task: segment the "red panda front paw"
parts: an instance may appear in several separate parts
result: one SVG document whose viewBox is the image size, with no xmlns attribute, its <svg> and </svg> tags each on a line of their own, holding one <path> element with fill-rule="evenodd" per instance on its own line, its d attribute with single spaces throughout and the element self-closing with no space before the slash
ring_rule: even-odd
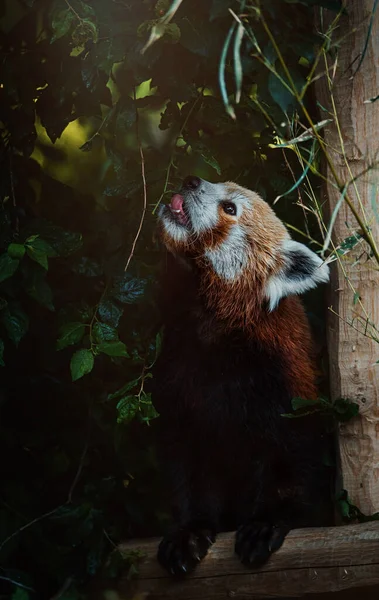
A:
<svg viewBox="0 0 379 600">
<path fill-rule="evenodd" d="M 290 527 L 282 526 L 275 526 L 269 523 L 255 521 L 251 520 L 241 526 L 237 531 L 236 536 L 235 551 L 243 564 L 247 566 L 258 567 L 264 564 L 269 558 L 272 553 L 280 548 Z"/>
<path fill-rule="evenodd" d="M 170 573 L 176 576 L 189 574 L 205 556 L 210 546 L 214 543 L 215 539 L 214 534 L 209 530 L 201 530 L 181 529 L 176 532 L 163 538 L 159 546 L 157 557 L 161 565 Z"/>
</svg>

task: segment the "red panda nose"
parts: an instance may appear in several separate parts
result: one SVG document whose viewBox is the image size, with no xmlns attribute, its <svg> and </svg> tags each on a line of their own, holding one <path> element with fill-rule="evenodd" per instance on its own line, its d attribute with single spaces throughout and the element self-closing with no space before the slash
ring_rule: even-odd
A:
<svg viewBox="0 0 379 600">
<path fill-rule="evenodd" d="M 190 190 L 194 190 L 198 188 L 200 185 L 201 181 L 199 177 L 194 176 L 190 175 L 185 178 L 183 182 L 183 187 Z"/>
</svg>

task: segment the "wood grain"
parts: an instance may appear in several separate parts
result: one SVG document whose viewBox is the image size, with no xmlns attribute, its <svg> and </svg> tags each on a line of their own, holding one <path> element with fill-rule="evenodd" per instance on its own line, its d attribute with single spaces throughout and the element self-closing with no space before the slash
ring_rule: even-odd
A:
<svg viewBox="0 0 379 600">
<path fill-rule="evenodd" d="M 330 378 L 333 398 L 346 397 L 360 404 L 360 416 L 340 427 L 340 446 L 342 485 L 348 491 L 352 501 L 367 515 L 379 511 L 379 365 L 374 364 L 379 360 L 379 344 L 369 339 L 345 323 L 353 320 L 358 329 L 365 330 L 364 324 L 359 325 L 359 318 L 367 320 L 364 311 L 357 300 L 359 295 L 371 321 L 379 327 L 379 276 L 378 265 L 364 256 L 355 264 L 365 249 L 364 243 L 359 245 L 343 259 L 343 267 L 334 268 L 332 280 L 332 295 L 330 304 L 339 317 L 330 314 L 329 329 Z M 372 0 L 345 0 L 348 16 L 342 17 L 338 31 L 334 33 L 334 39 L 343 38 L 338 54 L 337 72 L 333 85 L 333 93 L 343 140 L 342 145 L 336 125 L 326 127 L 325 140 L 340 180 L 344 184 L 361 173 L 379 157 L 379 102 L 364 104 L 365 100 L 376 96 L 379 92 L 379 10 L 376 15 L 366 54 L 360 67 L 356 72 L 365 43 L 373 4 Z M 361 216 L 365 216 L 379 246 L 379 225 L 378 212 L 379 172 L 378 167 L 361 176 L 354 185 L 349 186 L 348 191 Z M 334 228 L 334 241 L 339 243 L 358 229 L 356 223 L 347 205 L 342 203 Z M 331 99 L 325 76 L 317 83 L 317 94 L 322 106 L 332 109 Z M 340 191 L 330 183 L 326 190 L 331 213 L 340 197 Z M 347 167 L 341 152 L 343 144 L 351 172 Z M 360 206 L 358 194 L 363 202 Z"/>
<path fill-rule="evenodd" d="M 305 594 L 310 594 L 337 591 L 362 586 L 379 585 L 379 523 L 372 522 L 364 524 L 339 527 L 295 530 L 289 533 L 281 549 L 273 555 L 268 563 L 260 569 L 247 569 L 240 564 L 234 553 L 234 534 L 230 533 L 221 534 L 207 556 L 194 573 L 186 579 L 174 580 L 159 566 L 156 560 L 156 551 L 159 540 L 154 539 L 135 541 L 122 545 L 121 549 L 127 551 L 139 549 L 145 555 L 139 565 L 139 579 L 131 583 L 125 579 L 121 581 L 118 587 L 118 596 L 120 600 L 169 598 L 180 600 L 235 598 L 239 599 L 300 597 Z"/>
</svg>

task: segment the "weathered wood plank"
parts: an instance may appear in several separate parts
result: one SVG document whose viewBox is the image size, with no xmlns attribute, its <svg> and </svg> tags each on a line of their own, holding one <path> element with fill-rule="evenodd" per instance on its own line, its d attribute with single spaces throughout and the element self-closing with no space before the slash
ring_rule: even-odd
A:
<svg viewBox="0 0 379 600">
<path fill-rule="evenodd" d="M 379 585 L 379 523 L 373 522 L 364 524 L 331 528 L 303 529 L 290 532 L 280 550 L 273 555 L 268 563 L 260 569 L 248 569 L 240 564 L 233 551 L 234 534 L 230 533 L 221 534 L 207 556 L 192 575 L 183 580 L 173 580 L 156 562 L 157 539 L 133 541 L 122 545 L 122 551 L 140 549 L 145 555 L 139 566 L 139 580 L 132 583 L 123 579 L 119 584 L 118 591 L 121 599 L 130 599 L 137 593 L 139 598 L 157 599 L 170 598 L 180 600 L 235 598 L 265 598 L 298 597 L 308 594 L 338 591 L 354 587 Z"/>
<path fill-rule="evenodd" d="M 367 515 L 379 511 L 379 367 L 375 364 L 379 357 L 379 344 L 350 326 L 353 318 L 357 330 L 365 331 L 367 318 L 379 328 L 379 272 L 374 260 L 356 259 L 366 249 L 360 244 L 343 259 L 343 268 L 333 269 L 331 305 L 338 316 L 331 314 L 328 328 L 331 390 L 333 398 L 346 397 L 360 404 L 360 415 L 341 426 L 339 438 L 342 484 L 355 504 Z M 338 52 L 338 65 L 335 77 L 332 66 L 336 58 L 329 55 L 329 64 L 334 80 L 330 91 L 326 76 L 318 80 L 316 88 L 320 104 L 333 112 L 331 97 L 333 95 L 338 117 L 338 124 L 332 124 L 325 129 L 325 139 L 332 161 L 342 185 L 357 177 L 353 184 L 349 185 L 348 192 L 359 214 L 370 227 L 377 244 L 379 239 L 379 224 L 376 214 L 378 202 L 379 170 L 375 168 L 362 173 L 378 160 L 379 140 L 379 103 L 364 103 L 368 99 L 377 96 L 379 80 L 379 14 L 375 16 L 364 59 L 357 73 L 358 59 L 364 50 L 373 4 L 372 0 L 346 0 L 346 15 L 341 18 L 339 29 L 334 34 L 334 40 L 342 39 Z M 338 244 L 359 229 L 347 205 L 343 202 L 338 212 L 334 228 L 334 241 Z M 331 214 L 342 193 L 334 184 L 333 177 L 328 169 L 329 182 L 326 189 Z M 325 10 L 324 26 L 335 16 Z M 321 70 L 326 69 L 323 60 Z"/>
</svg>

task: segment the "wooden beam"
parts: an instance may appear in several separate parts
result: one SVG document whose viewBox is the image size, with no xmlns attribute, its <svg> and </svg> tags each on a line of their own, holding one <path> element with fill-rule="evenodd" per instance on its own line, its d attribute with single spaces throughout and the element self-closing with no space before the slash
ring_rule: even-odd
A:
<svg viewBox="0 0 379 600">
<path fill-rule="evenodd" d="M 234 534 L 230 533 L 221 534 L 207 556 L 192 575 L 184 579 L 175 580 L 160 567 L 156 560 L 156 553 L 159 540 L 153 539 L 134 541 L 122 545 L 120 549 L 126 552 L 139 549 L 145 556 L 139 564 L 139 575 L 138 580 L 131 582 L 123 578 L 118 585 L 118 599 L 123 600 L 161 600 L 165 599 L 180 600 L 199 600 L 236 599 L 301 597 L 305 594 L 312 594 L 338 591 L 357 587 L 379 585 L 379 523 L 371 522 L 363 524 L 338 527 L 295 530 L 289 533 L 281 549 L 273 555 L 268 563 L 260 569 L 249 569 L 241 565 L 234 553 Z"/>
<path fill-rule="evenodd" d="M 363 334 L 374 331 L 370 325 L 366 326 L 367 318 L 379 329 L 379 271 L 374 259 L 366 260 L 364 253 L 369 248 L 360 242 L 342 261 L 343 267 L 333 268 L 331 305 L 337 316 L 331 313 L 328 327 L 331 389 L 333 398 L 347 397 L 360 405 L 360 416 L 341 426 L 339 439 L 342 485 L 348 492 L 352 502 L 368 515 L 379 511 L 379 364 L 379 344 Z M 333 33 L 333 41 L 342 40 L 338 47 L 337 69 L 334 73 L 335 55 L 328 55 L 330 73 L 333 80 L 331 92 L 325 75 L 316 83 L 317 95 L 321 105 L 332 112 L 336 106 L 339 124 L 332 124 L 325 129 L 325 142 L 342 186 L 358 177 L 348 188 L 348 194 L 360 216 L 369 226 L 377 245 L 379 245 L 379 227 L 378 208 L 379 172 L 377 168 L 368 169 L 378 159 L 379 139 L 379 102 L 364 103 L 378 95 L 379 69 L 379 10 L 375 15 L 371 32 L 369 27 L 373 6 L 373 0 L 345 0 L 347 16 L 341 17 L 338 30 Z M 360 229 L 346 202 L 342 202 L 334 225 L 334 240 L 337 245 Z M 331 215 L 341 196 L 341 192 L 336 186 L 329 168 L 326 190 Z M 335 15 L 324 10 L 324 31 Z M 320 68 L 325 74 L 325 64 L 322 59 Z M 353 321 L 358 331 L 349 325 Z"/>
</svg>

